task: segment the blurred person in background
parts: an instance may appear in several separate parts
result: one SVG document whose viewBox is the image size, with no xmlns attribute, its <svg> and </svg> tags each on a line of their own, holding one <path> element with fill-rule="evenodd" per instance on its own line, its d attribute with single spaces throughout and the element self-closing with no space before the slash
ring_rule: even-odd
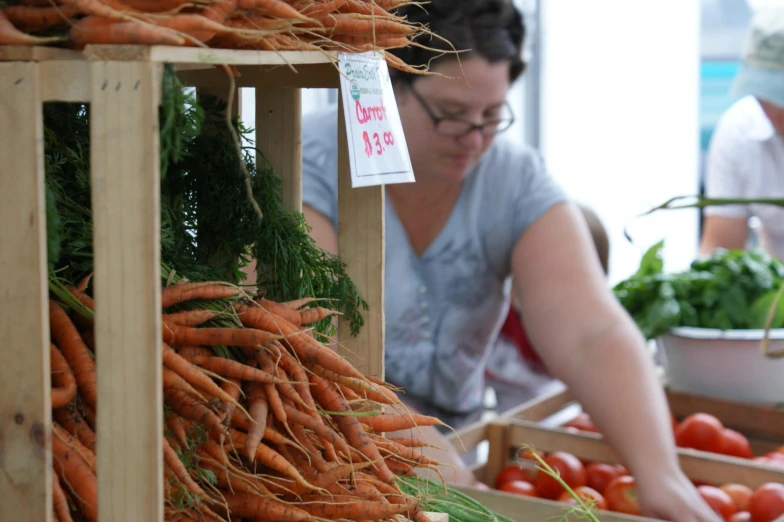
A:
<svg viewBox="0 0 784 522">
<path fill-rule="evenodd" d="M 721 117 L 711 138 L 705 172 L 706 198 L 784 198 L 784 77 L 784 6 L 761 8 L 753 17 L 740 71 L 735 81 L 734 94 L 741 97 Z M 700 244 L 700 255 L 711 255 L 717 248 L 734 249 L 746 248 L 749 238 L 749 218 L 756 217 L 760 225 L 759 244 L 772 256 L 784 259 L 784 208 L 766 204 L 710 206 L 704 209 L 703 233 Z"/>
<path fill-rule="evenodd" d="M 506 97 L 512 83 L 523 74 L 522 46 L 525 32 L 522 16 L 510 0 L 433 0 L 422 6 L 414 4 L 401 8 L 399 15 L 422 24 L 464 52 L 459 63 L 453 54 L 434 53 L 423 46 L 451 48 L 440 39 L 418 36 L 419 45 L 396 49 L 392 52 L 412 67 L 429 64 L 434 75 L 410 75 L 391 69 L 394 92 L 417 182 L 387 185 L 385 207 L 385 370 L 387 381 L 404 389 L 401 399 L 410 409 L 436 417 L 456 428 L 478 419 L 483 411 L 484 374 L 489 354 L 508 311 L 512 278 L 527 334 L 552 374 L 567 385 L 635 477 L 644 514 L 678 522 L 714 522 L 719 520 L 679 467 L 667 402 L 641 333 L 607 286 L 585 219 L 549 174 L 539 153 L 527 146 L 498 136 L 514 122 Z M 303 123 L 303 211 L 318 246 L 337 254 L 337 108 L 333 106 L 308 116 Z M 439 461 L 452 458 L 458 474 L 445 467 L 443 475 L 461 484 L 479 484 L 441 432 L 425 426 L 402 435 L 422 437 L 436 448 L 451 448 L 451 455 L 437 454 Z"/>
</svg>

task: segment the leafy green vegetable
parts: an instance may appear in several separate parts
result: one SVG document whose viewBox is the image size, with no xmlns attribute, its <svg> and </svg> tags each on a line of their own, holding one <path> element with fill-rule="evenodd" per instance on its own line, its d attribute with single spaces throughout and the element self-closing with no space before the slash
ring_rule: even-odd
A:
<svg viewBox="0 0 784 522">
<path fill-rule="evenodd" d="M 712 256 L 692 262 L 689 269 L 680 273 L 664 274 L 661 259 L 662 241 L 650 248 L 643 257 L 640 268 L 632 277 L 617 284 L 613 290 L 620 302 L 631 315 L 647 339 L 655 338 L 678 326 L 686 326 L 726 330 L 737 329 L 762 328 L 776 292 L 784 281 L 784 264 L 760 250 L 719 250 Z M 774 325 L 784 325 L 784 304 L 780 304 Z"/>
</svg>

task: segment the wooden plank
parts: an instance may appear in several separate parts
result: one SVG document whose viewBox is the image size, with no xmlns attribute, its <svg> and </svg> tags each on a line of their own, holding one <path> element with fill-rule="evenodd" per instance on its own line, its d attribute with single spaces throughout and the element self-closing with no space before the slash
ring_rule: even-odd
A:
<svg viewBox="0 0 784 522">
<path fill-rule="evenodd" d="M 701 412 L 713 415 L 720 419 L 726 426 L 737 430 L 748 436 L 784 443 L 784 409 L 753 404 L 748 404 L 707 397 L 667 390 L 667 395 L 671 410 L 678 419 L 682 419 L 692 413 Z"/>
<path fill-rule="evenodd" d="M 285 66 L 236 66 L 242 75 L 234 80 L 238 87 L 258 87 L 263 85 L 282 87 L 311 88 L 337 88 L 339 84 L 339 73 L 337 67 L 331 63 L 321 63 L 317 64 L 305 64 L 297 65 L 296 70 Z M 205 69 L 202 65 L 182 64 L 177 64 L 177 73 L 183 83 L 190 86 L 198 86 L 211 83 L 211 76 L 225 76 L 224 72 L 211 66 Z"/>
<path fill-rule="evenodd" d="M 489 448 L 487 464 L 484 469 L 484 479 L 489 486 L 495 482 L 496 478 L 508 461 L 508 450 L 509 446 L 508 437 L 508 425 L 506 421 L 502 420 L 495 420 L 488 425 L 487 430 L 487 438 L 489 442 Z"/>
<path fill-rule="evenodd" d="M 426 512 L 425 515 L 429 518 L 431 522 L 449 522 L 449 515 L 444 513 L 443 513 Z"/>
<path fill-rule="evenodd" d="M 524 522 L 558 520 L 573 522 L 583 519 L 567 513 L 568 505 L 538 498 L 528 497 L 492 490 L 481 490 L 464 486 L 450 484 L 450 487 L 471 497 L 487 508 L 506 516 L 518 522 Z M 598 518 L 603 522 L 656 522 L 656 519 L 645 518 L 606 511 L 601 511 Z"/>
<path fill-rule="evenodd" d="M 0 499 L 0 520 L 51 521 L 52 499 L 50 485 L 52 480 L 49 322 L 48 313 L 46 230 L 44 195 L 43 119 L 37 63 L 17 63 L 0 64 L 0 117 L 5 129 L 0 149 L 0 242 L 0 272 L 5 276 L 0 281 L 0 337 L 8 354 L 0 369 Z"/>
<path fill-rule="evenodd" d="M 282 180 L 281 193 L 284 210 L 302 211 L 302 128 L 301 89 L 274 87 L 257 87 L 255 91 L 256 129 L 256 139 L 257 149 L 267 160 Z"/>
<path fill-rule="evenodd" d="M 352 336 L 347 319 L 341 316 L 338 322 L 339 352 L 357 367 L 363 374 L 384 378 L 384 186 L 352 188 L 346 131 L 342 105 L 342 98 L 339 94 L 338 120 L 338 253 L 347 266 L 347 273 L 369 305 L 369 311 L 363 311 L 364 325 L 357 336 Z"/>
<path fill-rule="evenodd" d="M 524 419 L 530 421 L 540 421 L 566 407 L 570 402 L 574 401 L 574 397 L 568 389 L 562 389 L 553 391 L 539 397 L 535 398 L 512 409 L 501 416 L 504 418 L 513 418 Z"/>
<path fill-rule="evenodd" d="M 148 61 L 164 63 L 187 64 L 222 64 L 245 65 L 273 65 L 294 66 L 302 64 L 321 63 L 329 63 L 337 61 L 337 53 L 323 51 L 263 51 L 216 49 L 185 47 L 118 45 L 88 45 L 83 52 L 84 56 L 89 60 L 104 61 Z"/>
<path fill-rule="evenodd" d="M 71 60 L 67 61 L 46 61 L 40 63 L 42 96 L 44 102 L 65 102 L 86 103 L 90 101 L 91 88 L 90 81 L 89 63 L 84 61 Z"/>
<path fill-rule="evenodd" d="M 784 469 L 762 465 L 746 459 L 740 459 L 678 447 L 680 467 L 689 478 L 712 483 L 723 483 L 736 482 L 755 488 L 766 482 L 784 482 Z M 577 458 L 612 463 L 622 463 L 618 455 L 598 434 L 588 433 L 573 433 L 560 429 L 545 428 L 523 421 L 512 421 L 509 427 L 508 444 L 513 447 L 519 447 L 525 444 L 529 444 L 543 451 L 552 451 L 559 450 L 574 454 Z"/>
<path fill-rule="evenodd" d="M 158 113 L 162 64 L 96 62 L 91 65 L 92 86 L 91 127 L 91 178 L 94 227 L 95 335 L 98 353 L 97 362 L 98 389 L 97 436 L 99 519 L 103 521 L 126 522 L 138 521 L 161 522 L 163 518 L 162 436 L 163 432 L 160 297 L 160 197 Z"/>
<path fill-rule="evenodd" d="M 0 46 L 0 61 L 39 61 L 62 60 L 83 60 L 84 58 L 81 52 L 72 50 L 52 47 L 32 46 Z"/>
</svg>

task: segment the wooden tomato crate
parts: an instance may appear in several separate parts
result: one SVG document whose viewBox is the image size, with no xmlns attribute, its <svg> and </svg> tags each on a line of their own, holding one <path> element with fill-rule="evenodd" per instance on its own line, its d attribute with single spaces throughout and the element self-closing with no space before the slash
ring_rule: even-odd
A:
<svg viewBox="0 0 784 522">
<path fill-rule="evenodd" d="M 516 461 L 517 453 L 526 444 L 546 452 L 563 451 L 570 453 L 583 460 L 622 464 L 616 453 L 597 433 L 575 433 L 558 428 L 548 428 L 529 421 L 513 418 L 499 418 L 492 421 L 466 428 L 450 438 L 459 447 L 458 437 L 468 451 L 484 440 L 489 441 L 489 452 L 487 462 L 475 466 L 474 471 L 479 479 L 491 487 L 503 467 Z M 732 482 L 745 485 L 753 489 L 767 482 L 784 483 L 784 469 L 765 466 L 745 460 L 686 449 L 679 449 L 679 463 L 685 474 L 692 480 L 719 484 Z M 488 507 L 518 521 L 541 520 L 563 516 L 567 508 L 564 504 L 544 499 L 525 497 L 493 490 L 485 491 L 467 487 L 453 486 L 474 498 Z M 600 520 L 608 522 L 654 520 L 606 511 L 601 511 Z"/>
<path fill-rule="evenodd" d="M 727 427 L 744 434 L 749 441 L 756 456 L 775 450 L 784 444 L 784 409 L 766 405 L 750 404 L 706 397 L 665 389 L 666 395 L 670 409 L 679 422 L 691 414 L 701 412 L 714 415 Z M 568 389 L 562 389 L 525 403 L 503 415 L 504 418 L 514 418 L 538 423 L 543 426 L 556 427 L 575 417 L 580 410 L 580 406 Z M 705 455 L 715 455 L 709 452 Z"/>
<path fill-rule="evenodd" d="M 96 302 L 95 331 L 101 354 L 97 359 L 99 410 L 97 427 L 99 520 L 160 522 L 163 517 L 161 335 L 160 308 L 160 189 L 158 115 L 163 64 L 174 63 L 186 84 L 214 94 L 229 93 L 228 77 L 213 64 L 232 64 L 242 73 L 235 86 L 256 88 L 257 143 L 283 178 L 283 195 L 287 208 L 301 208 L 301 87 L 340 87 L 334 54 L 315 52 L 268 52 L 132 46 L 92 46 L 82 53 L 49 48 L 0 47 L 0 244 L 1 283 L 0 334 L 8 356 L 0 371 L 0 520 L 49 522 L 52 514 L 52 478 L 49 339 L 42 104 L 57 101 L 91 104 L 91 172 Z M 370 305 L 360 336 L 340 335 L 345 352 L 363 372 L 383 377 L 383 322 L 384 194 L 382 186 L 351 190 L 345 133 L 341 130 L 339 146 L 339 247 L 349 275 Z M 338 332 L 347 332 L 347 325 L 341 322 Z"/>
</svg>

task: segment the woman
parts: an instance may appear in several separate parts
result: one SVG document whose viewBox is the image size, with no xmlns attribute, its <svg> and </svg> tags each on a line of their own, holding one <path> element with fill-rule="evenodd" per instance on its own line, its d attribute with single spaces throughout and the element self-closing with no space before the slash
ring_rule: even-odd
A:
<svg viewBox="0 0 784 522">
<path fill-rule="evenodd" d="M 509 306 L 509 278 L 514 277 L 527 333 L 553 375 L 567 383 L 637 479 L 646 515 L 678 521 L 718 521 L 678 466 L 666 401 L 639 331 L 608 290 L 584 219 L 549 176 L 535 151 L 494 138 L 512 123 L 505 99 L 511 84 L 525 69 L 520 54 L 525 31 L 521 16 L 508 1 L 500 0 L 434 0 L 401 13 L 413 21 L 424 23 L 459 49 L 472 49 L 457 62 L 452 54 L 432 61 L 431 69 L 443 74 L 413 77 L 395 73 L 395 94 L 417 182 L 386 186 L 386 377 L 406 390 L 401 398 L 411 407 L 456 426 L 481 410 L 484 365 Z M 303 209 L 316 242 L 328 251 L 337 251 L 337 136 L 335 107 L 309 117 L 303 128 Z M 418 46 L 399 50 L 398 55 L 411 65 L 428 63 L 434 55 Z M 436 430 L 421 430 L 441 448 L 449 444 Z M 458 481 L 471 482 L 471 475 L 463 469 Z M 425 45 L 442 46 L 438 39 L 422 39 Z"/>
</svg>

